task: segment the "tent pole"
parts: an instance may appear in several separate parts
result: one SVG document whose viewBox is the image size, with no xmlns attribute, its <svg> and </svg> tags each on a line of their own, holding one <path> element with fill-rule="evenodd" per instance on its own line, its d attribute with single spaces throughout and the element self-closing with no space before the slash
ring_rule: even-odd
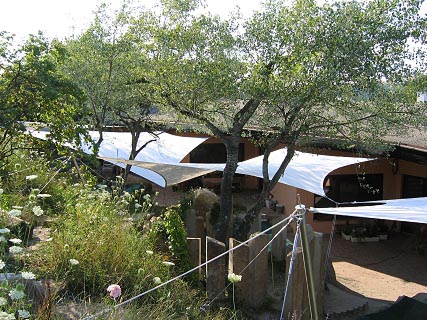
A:
<svg viewBox="0 0 427 320">
<path fill-rule="evenodd" d="M 297 207 L 298 213 L 302 214 L 302 220 L 300 228 L 301 240 L 305 267 L 306 273 L 310 307 L 313 320 L 319 320 L 318 313 L 317 303 L 316 298 L 316 293 L 314 283 L 314 279 L 312 269 L 310 250 L 307 237 L 306 218 L 306 210 L 304 205 L 299 204 Z"/>
</svg>

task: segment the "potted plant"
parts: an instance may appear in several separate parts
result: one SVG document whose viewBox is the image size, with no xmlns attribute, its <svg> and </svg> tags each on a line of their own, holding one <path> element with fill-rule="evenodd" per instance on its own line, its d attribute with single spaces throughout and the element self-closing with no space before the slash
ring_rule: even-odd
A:
<svg viewBox="0 0 427 320">
<path fill-rule="evenodd" d="M 346 221 L 345 227 L 344 228 L 341 232 L 342 237 L 346 240 L 351 240 L 351 237 L 352 229 L 349 223 L 349 221 Z"/>
</svg>

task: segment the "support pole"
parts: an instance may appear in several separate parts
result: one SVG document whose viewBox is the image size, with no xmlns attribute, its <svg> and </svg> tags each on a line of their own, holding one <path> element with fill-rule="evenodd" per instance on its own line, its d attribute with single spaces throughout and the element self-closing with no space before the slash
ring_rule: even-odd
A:
<svg viewBox="0 0 427 320">
<path fill-rule="evenodd" d="M 304 262 L 306 273 L 310 307 L 311 311 L 311 316 L 313 320 L 319 320 L 318 313 L 317 303 L 316 298 L 316 294 L 313 277 L 311 258 L 309 246 L 307 237 L 306 220 L 306 210 L 304 205 L 300 204 L 296 206 L 298 213 L 302 215 L 302 220 L 300 228 L 302 248 L 303 252 Z"/>
</svg>

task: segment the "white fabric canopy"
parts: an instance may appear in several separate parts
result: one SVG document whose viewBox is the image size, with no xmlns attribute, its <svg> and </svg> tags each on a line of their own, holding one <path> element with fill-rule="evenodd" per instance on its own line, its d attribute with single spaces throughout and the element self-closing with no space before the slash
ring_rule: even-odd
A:
<svg viewBox="0 0 427 320">
<path fill-rule="evenodd" d="M 420 223 L 427 223 L 427 197 L 423 197 L 419 198 L 396 199 L 392 200 L 382 200 L 378 201 L 353 203 L 360 206 L 325 208 L 310 208 L 310 212 L 317 213 L 345 216 L 390 220 L 402 221 Z"/>
<path fill-rule="evenodd" d="M 101 159 L 107 161 L 116 165 L 126 165 L 128 164 L 133 166 L 150 170 L 154 172 L 162 177 L 164 181 L 164 187 L 175 185 L 212 172 L 216 170 L 212 169 L 194 168 L 193 167 L 183 166 L 180 164 L 169 164 L 153 163 L 130 160 L 119 159 L 103 157 L 98 157 Z"/>
<path fill-rule="evenodd" d="M 127 132 L 103 132 L 104 138 L 99 149 L 98 156 L 120 167 L 125 167 L 126 162 L 133 165 L 130 171 L 160 186 L 165 187 L 197 177 L 213 171 L 223 171 L 225 164 L 199 163 L 180 163 L 182 159 L 207 138 L 196 138 L 177 136 L 165 133 L 159 133 L 156 141 L 150 143 L 140 152 L 132 163 L 128 161 L 131 148 L 131 135 Z M 300 152 L 296 152 L 285 171 L 284 175 L 279 179 L 279 183 L 285 184 L 311 192 L 326 197 L 323 188 L 323 181 L 329 173 L 341 167 L 371 160 L 366 158 L 327 156 Z M 249 160 L 239 162 L 236 173 L 263 178 L 262 171 L 263 155 Z M 271 153 L 269 159 L 269 174 L 271 179 L 286 156 L 287 149 L 283 148 Z M 155 138 L 148 133 L 142 133 L 138 143 L 138 147 Z M 42 131 L 31 131 L 32 135 L 45 140 L 48 132 Z M 82 143 L 81 147 L 83 151 L 89 154 L 93 153 L 91 144 Z M 99 132 L 89 131 L 91 138 L 96 141 L 99 136 Z M 172 165 L 168 169 L 167 165 Z"/>
<path fill-rule="evenodd" d="M 279 179 L 279 183 L 285 184 L 311 192 L 322 196 L 326 196 L 323 189 L 323 181 L 330 172 L 341 167 L 371 160 L 367 158 L 343 157 L 318 155 L 300 152 L 296 153 L 286 169 L 284 175 Z M 191 169 L 181 170 L 180 167 L 193 168 L 192 178 L 196 177 L 199 170 L 201 170 L 199 176 L 205 174 L 202 170 L 213 171 L 223 171 L 226 164 L 194 163 L 181 163 L 174 164 L 173 168 L 178 171 L 182 170 L 182 175 L 188 175 Z M 236 173 L 258 177 L 262 178 L 262 167 L 263 157 L 259 156 L 250 160 L 239 162 Z M 271 178 L 277 170 L 284 159 L 288 150 L 284 148 L 271 153 L 269 160 L 269 173 Z M 152 165 L 138 162 L 133 162 L 132 164 L 138 166 L 148 169 Z M 115 159 L 116 162 L 131 164 L 130 162 L 123 159 Z M 173 181 L 169 181 L 164 183 L 171 186 Z M 109 162 L 114 162 L 114 159 L 108 159 Z M 167 176 L 163 174 L 167 181 Z M 180 182 L 185 181 L 183 178 Z M 162 175 L 161 171 L 158 172 Z"/>
<path fill-rule="evenodd" d="M 196 147 L 208 138 L 198 138 L 177 136 L 162 132 L 158 132 L 158 137 L 156 138 L 152 135 L 148 133 L 141 133 L 137 147 L 139 147 L 151 140 L 156 140 L 147 144 L 139 153 L 135 160 L 139 161 L 152 163 L 173 164 L 179 163 L 188 154 Z M 128 132 L 104 132 L 102 142 L 99 149 L 98 156 L 118 159 L 128 159 L 131 151 L 131 134 Z M 146 168 L 133 166 L 130 171 L 162 187 L 166 187 L 166 182 L 162 175 Z M 30 130 L 30 134 L 38 138 L 46 140 L 49 131 Z M 92 154 L 93 152 L 91 143 L 81 143 L 81 149 L 88 154 Z M 89 131 L 90 136 L 95 142 L 98 138 L 100 133 L 93 131 Z M 115 161 L 114 164 L 124 168 L 125 164 L 121 161 Z M 66 146 L 72 147 L 70 144 Z"/>
<path fill-rule="evenodd" d="M 329 173 L 344 166 L 351 165 L 366 161 L 373 160 L 367 158 L 345 157 L 319 155 L 300 152 L 296 152 L 286 169 L 283 176 L 279 179 L 279 183 L 286 184 L 298 188 L 326 197 L 323 188 L 323 184 L 324 180 Z M 260 156 L 240 163 L 236 173 L 251 175 L 262 178 L 262 163 L 263 157 Z M 288 149 L 284 148 L 279 150 L 272 152 L 269 158 L 269 171 L 270 179 L 276 173 L 286 155 Z"/>
</svg>

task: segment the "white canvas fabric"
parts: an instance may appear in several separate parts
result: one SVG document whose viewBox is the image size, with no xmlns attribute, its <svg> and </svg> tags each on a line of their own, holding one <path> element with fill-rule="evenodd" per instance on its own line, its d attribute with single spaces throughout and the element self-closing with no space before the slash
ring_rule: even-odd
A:
<svg viewBox="0 0 427 320">
<path fill-rule="evenodd" d="M 310 208 L 310 212 L 317 213 L 345 216 L 390 220 L 420 223 L 427 223 L 427 197 L 422 197 L 418 198 L 397 199 L 389 200 L 380 200 L 367 203 L 365 202 L 353 203 L 357 206 L 328 208 Z"/>
<path fill-rule="evenodd" d="M 174 164 L 178 163 L 195 148 L 200 144 L 204 142 L 207 138 L 182 137 L 162 132 L 158 132 L 157 139 L 148 133 L 141 133 L 138 143 L 138 148 L 151 140 L 155 140 L 146 145 L 137 156 L 135 160 L 145 162 L 168 164 Z M 117 159 L 128 159 L 131 151 L 131 135 L 127 132 L 103 132 L 103 141 L 100 146 L 98 154 L 99 157 L 105 157 Z M 131 169 L 132 172 L 160 186 L 165 187 L 167 183 L 161 174 L 143 167 L 133 166 Z M 29 130 L 29 133 L 35 137 L 46 140 L 49 131 Z M 88 154 L 93 154 L 92 145 L 88 143 L 82 143 L 81 147 L 84 152 Z M 99 133 L 91 130 L 89 134 L 94 141 L 98 139 Z M 113 163 L 123 168 L 126 166 L 122 161 L 117 161 Z M 73 148 L 69 143 L 68 147 Z"/>
<path fill-rule="evenodd" d="M 280 178 L 279 183 L 285 184 L 311 192 L 322 196 L 326 196 L 323 189 L 323 182 L 327 175 L 332 171 L 341 167 L 371 160 L 372 159 L 365 158 L 326 156 L 300 152 L 297 152 L 286 169 L 284 175 Z M 200 169 L 200 175 L 206 174 L 202 170 L 213 171 L 222 171 L 226 164 L 190 163 L 174 164 L 174 170 L 179 171 L 174 175 L 178 174 L 181 169 L 183 175 L 187 175 L 192 178 L 196 177 Z M 236 173 L 248 175 L 262 178 L 262 156 L 261 156 L 239 163 Z M 270 154 L 269 161 L 269 173 L 271 178 L 279 167 L 286 155 L 287 150 L 285 147 Z M 131 164 L 143 168 L 147 168 L 153 165 L 134 162 Z M 166 181 L 164 185 L 173 185 L 172 178 L 170 182 Z M 120 158 L 120 163 L 130 163 L 130 162 Z M 162 169 L 158 168 L 159 172 L 164 171 L 165 167 L 163 165 Z M 184 171 L 179 167 L 184 167 L 189 168 Z M 191 168 L 195 171 L 190 176 Z M 177 180 L 176 175 L 173 179 Z M 182 178 L 181 182 L 186 180 Z M 165 180 L 169 179 L 165 176 Z"/>
<path fill-rule="evenodd" d="M 130 171 L 162 187 L 168 186 L 194 178 L 213 171 L 223 171 L 225 164 L 196 163 L 180 163 L 184 157 L 200 144 L 207 138 L 195 138 L 176 136 L 160 132 L 157 140 L 148 144 L 138 155 L 132 164 L 128 160 L 131 149 L 131 137 L 129 132 L 104 132 L 104 139 L 100 147 L 98 156 L 116 165 L 123 167 L 128 163 L 133 165 Z M 285 184 L 311 192 L 326 197 L 323 188 L 323 181 L 329 173 L 339 168 L 349 165 L 353 165 L 362 162 L 372 160 L 367 158 L 345 157 L 319 155 L 301 152 L 296 152 L 293 158 L 286 169 L 284 175 L 279 179 L 279 183 Z M 263 157 L 259 156 L 239 163 L 236 173 L 248 175 L 262 178 L 262 167 Z M 287 149 L 283 148 L 271 153 L 269 160 L 269 173 L 271 178 L 277 170 L 287 153 Z M 140 137 L 138 146 L 144 145 L 148 141 L 154 139 L 152 135 L 144 132 Z M 81 149 L 91 155 L 92 151 L 90 144 L 83 144 Z M 46 138 L 46 132 L 34 131 L 33 135 L 40 138 Z M 90 135 L 94 141 L 98 138 L 98 132 L 91 131 Z M 171 165 L 170 169 L 166 165 Z"/>
<path fill-rule="evenodd" d="M 323 183 L 327 175 L 331 172 L 342 167 L 372 160 L 368 158 L 344 157 L 322 155 L 300 152 L 296 152 L 286 169 L 283 175 L 278 182 L 298 188 L 326 197 L 323 188 Z M 240 163 L 236 173 L 251 175 L 262 178 L 262 163 L 263 157 L 260 156 Z M 271 179 L 277 171 L 287 153 L 287 149 L 285 148 L 272 152 L 269 158 L 269 174 Z"/>
</svg>

